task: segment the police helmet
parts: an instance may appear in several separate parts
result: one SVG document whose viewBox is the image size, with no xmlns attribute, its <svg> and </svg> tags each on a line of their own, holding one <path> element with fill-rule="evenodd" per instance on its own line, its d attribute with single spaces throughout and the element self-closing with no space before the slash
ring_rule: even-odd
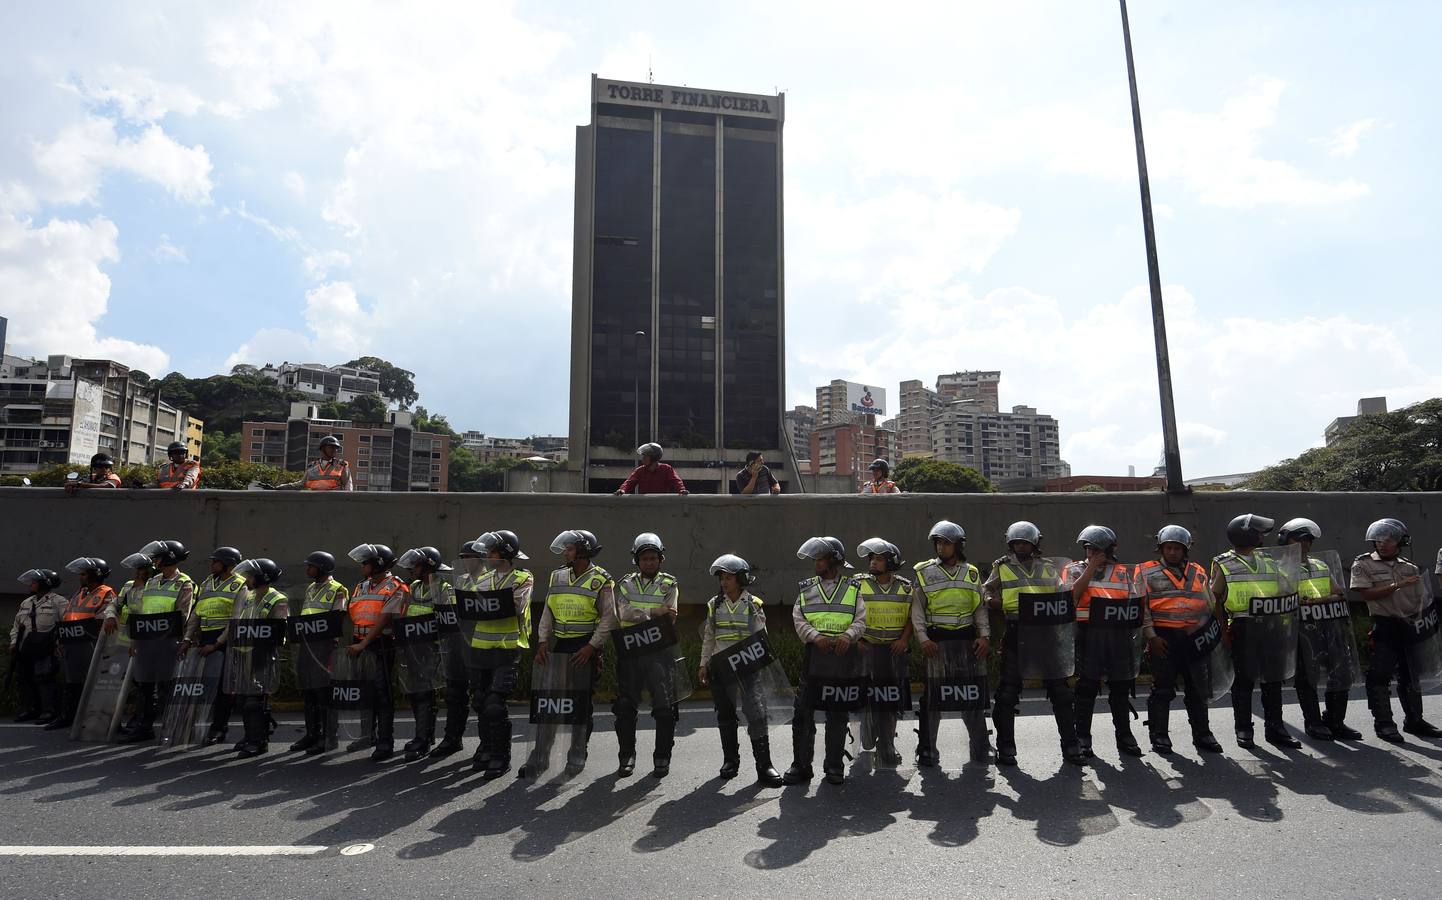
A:
<svg viewBox="0 0 1442 900">
<path fill-rule="evenodd" d="M 1397 519 L 1389 517 L 1373 522 L 1366 531 L 1365 539 L 1370 542 L 1375 543 L 1389 538 L 1395 540 L 1399 547 L 1410 545 L 1410 534 L 1404 523 Z"/>
<path fill-rule="evenodd" d="M 1036 548 L 1040 548 L 1043 536 L 1037 526 L 1030 522 L 1022 520 L 1014 523 L 1007 528 L 1005 537 L 1008 548 L 1013 542 L 1022 541 L 1030 543 Z"/>
<path fill-rule="evenodd" d="M 333 447 L 339 450 L 342 445 L 340 439 L 334 435 L 328 435 L 321 439 L 318 446 L 322 448 L 328 446 Z"/>
<path fill-rule="evenodd" d="M 649 456 L 658 461 L 662 459 L 663 455 L 663 450 L 661 446 L 654 442 L 648 442 L 637 448 L 636 452 L 638 456 L 645 457 Z"/>
<path fill-rule="evenodd" d="M 101 579 L 107 578 L 112 573 L 108 564 L 104 559 L 96 557 L 80 557 L 66 564 L 65 570 L 73 574 L 81 574 L 90 573 Z"/>
<path fill-rule="evenodd" d="M 175 441 L 169 444 L 166 449 L 166 455 L 177 452 L 188 453 L 188 447 L 183 442 Z"/>
<path fill-rule="evenodd" d="M 244 558 L 243 554 L 237 548 L 228 546 L 218 547 L 209 557 L 209 560 L 213 562 L 219 562 L 228 567 L 234 567 L 240 563 Z"/>
<path fill-rule="evenodd" d="M 710 572 L 713 576 L 717 576 L 723 572 L 727 572 L 736 576 L 739 584 L 744 587 L 753 582 L 753 574 L 749 563 L 739 556 L 732 554 L 723 554 L 711 563 Z"/>
<path fill-rule="evenodd" d="M 639 558 L 641 553 L 646 550 L 655 550 L 664 562 L 665 552 L 664 544 L 656 533 L 647 532 L 638 535 L 633 542 L 631 553 L 634 564 L 639 565 Z"/>
<path fill-rule="evenodd" d="M 877 458 L 868 467 L 868 471 L 881 471 L 884 477 L 889 475 L 890 466 L 886 460 L 881 458 Z"/>
<path fill-rule="evenodd" d="M 1278 538 L 1279 544 L 1285 545 L 1291 540 L 1308 540 L 1315 541 L 1321 538 L 1321 529 L 1314 521 L 1306 518 L 1295 518 L 1285 523 L 1278 531 Z"/>
<path fill-rule="evenodd" d="M 243 577 L 254 578 L 259 586 L 268 586 L 274 584 L 283 574 L 281 567 L 269 558 L 246 559 L 236 566 L 235 573 Z"/>
<path fill-rule="evenodd" d="M 797 559 L 828 560 L 838 562 L 845 568 L 854 568 L 845 558 L 845 549 L 840 540 L 834 537 L 826 536 L 810 538 L 797 550 Z"/>
<path fill-rule="evenodd" d="M 1159 552 L 1163 543 L 1178 543 L 1188 550 L 1192 547 L 1193 539 L 1191 533 L 1185 528 L 1179 525 L 1171 524 L 1163 527 L 1156 535 L 1156 548 Z"/>
<path fill-rule="evenodd" d="M 188 558 L 190 552 L 181 542 L 173 540 L 157 540 L 149 543 L 141 549 L 140 553 L 144 554 L 153 560 L 158 566 L 176 565 Z"/>
<path fill-rule="evenodd" d="M 451 567 L 445 564 L 438 549 L 432 546 L 425 546 L 408 550 L 400 557 L 397 564 L 401 567 L 420 571 L 433 572 L 445 572 L 452 571 Z"/>
<path fill-rule="evenodd" d="M 348 556 L 354 561 L 359 564 L 371 563 L 383 570 L 387 570 L 394 566 L 397 559 L 395 553 L 388 546 L 381 544 L 361 544 L 349 551 Z"/>
<path fill-rule="evenodd" d="M 1116 533 L 1109 527 L 1098 525 L 1087 525 L 1079 534 L 1076 542 L 1086 547 L 1093 547 L 1104 552 L 1113 551 L 1117 543 Z"/>
<path fill-rule="evenodd" d="M 154 569 L 154 559 L 149 555 L 141 552 L 137 552 L 127 555 L 121 562 L 121 567 L 126 570 L 150 569 Z"/>
<path fill-rule="evenodd" d="M 334 572 L 336 565 L 336 561 L 333 555 L 324 551 L 315 551 L 308 555 L 304 561 L 304 565 L 309 566 L 315 566 L 321 573 L 326 574 Z"/>
<path fill-rule="evenodd" d="M 103 452 L 94 454 L 90 461 L 91 468 L 114 468 L 115 462 L 111 456 Z"/>
<path fill-rule="evenodd" d="M 1263 536 L 1271 531 L 1275 526 L 1275 520 L 1254 514 L 1245 514 L 1236 517 L 1228 524 L 1227 531 L 1228 540 L 1234 547 L 1243 548 L 1256 547 L 1261 545 Z"/>
<path fill-rule="evenodd" d="M 966 539 L 964 528 L 959 525 L 948 520 L 940 520 L 932 526 L 929 535 L 929 540 L 934 541 L 938 539 L 946 540 L 956 545 L 964 543 Z"/>
<path fill-rule="evenodd" d="M 594 559 L 602 548 L 597 538 L 592 532 L 579 529 L 571 529 L 560 533 L 553 541 L 550 550 L 557 555 L 563 555 L 566 546 L 576 545 L 578 554 L 588 559 Z"/>
<path fill-rule="evenodd" d="M 19 582 L 28 586 L 30 582 L 38 582 L 42 591 L 52 590 L 60 585 L 61 579 L 58 573 L 49 569 L 40 568 L 27 570 L 18 577 Z"/>
<path fill-rule="evenodd" d="M 856 555 L 862 559 L 868 559 L 873 556 L 877 555 L 884 556 L 887 571 L 896 571 L 901 567 L 902 563 L 901 555 L 898 547 L 890 542 L 878 537 L 863 541 L 856 549 Z"/>
<path fill-rule="evenodd" d="M 503 560 L 530 559 L 522 550 L 518 536 L 514 532 L 507 530 L 497 530 L 480 535 L 474 543 L 478 545 L 479 556 L 486 557 L 491 550 L 497 550 Z"/>
</svg>

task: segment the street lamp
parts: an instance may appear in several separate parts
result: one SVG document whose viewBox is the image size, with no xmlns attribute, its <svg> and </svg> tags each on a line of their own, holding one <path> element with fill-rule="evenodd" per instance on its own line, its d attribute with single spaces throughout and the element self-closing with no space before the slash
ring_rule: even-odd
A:
<svg viewBox="0 0 1442 900">
<path fill-rule="evenodd" d="M 639 374 L 642 363 L 640 351 L 641 342 L 647 334 L 641 330 L 636 330 L 633 335 L 637 338 L 636 345 L 636 363 L 633 375 L 633 447 L 639 447 Z"/>
</svg>

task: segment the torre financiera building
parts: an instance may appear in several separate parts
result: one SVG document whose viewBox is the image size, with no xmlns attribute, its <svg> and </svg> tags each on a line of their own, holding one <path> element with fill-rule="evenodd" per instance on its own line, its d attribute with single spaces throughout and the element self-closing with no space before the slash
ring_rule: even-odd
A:
<svg viewBox="0 0 1442 900">
<path fill-rule="evenodd" d="M 784 94 L 762 95 L 610 80 L 591 77 L 591 123 L 577 128 L 570 435 L 572 460 L 580 462 L 586 491 L 613 491 L 637 463 L 633 450 L 644 441 L 658 441 L 692 492 L 725 492 L 748 450 L 761 450 L 779 481 L 792 481 L 796 472 L 781 442 L 784 381 L 784 295 L 782 182 Z"/>
</svg>

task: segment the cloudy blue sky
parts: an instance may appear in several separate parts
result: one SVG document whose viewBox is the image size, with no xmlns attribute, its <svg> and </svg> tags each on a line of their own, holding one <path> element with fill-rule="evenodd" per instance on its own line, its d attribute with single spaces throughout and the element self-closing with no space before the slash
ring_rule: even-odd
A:
<svg viewBox="0 0 1442 900">
<path fill-rule="evenodd" d="M 587 120 L 589 74 L 754 92 L 785 91 L 788 402 L 811 402 L 813 386 L 838 376 L 885 386 L 894 404 L 899 380 L 967 368 L 1003 369 L 1002 405 L 1031 404 L 1060 418 L 1064 453 L 1077 473 L 1119 473 L 1156 464 L 1160 442 L 1143 250 L 1118 12 L 1113 2 L 1027 4 L 375 4 L 7 3 L 0 16 L 0 314 L 10 317 L 10 352 L 110 355 L 154 373 L 213 374 L 237 362 L 340 361 L 369 352 L 415 371 L 423 403 L 460 426 L 497 434 L 562 433 L 566 427 L 574 126 Z M 1394 405 L 1442 394 L 1436 291 L 1439 113 L 1438 6 L 1424 3 L 1142 3 L 1132 8 L 1186 471 L 1190 476 L 1250 470 L 1319 443 L 1323 426 L 1364 396 L 1386 394 Z"/>
</svg>

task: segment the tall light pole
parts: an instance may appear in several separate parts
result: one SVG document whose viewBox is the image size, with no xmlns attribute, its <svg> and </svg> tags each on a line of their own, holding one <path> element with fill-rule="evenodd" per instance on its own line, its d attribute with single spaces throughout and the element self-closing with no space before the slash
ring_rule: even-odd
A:
<svg viewBox="0 0 1442 900">
<path fill-rule="evenodd" d="M 1166 489 L 1169 493 L 1186 493 L 1182 475 L 1164 313 L 1152 209 L 1134 62 L 1130 34 L 1126 0 L 1119 0 L 1122 22 L 1136 150 L 1153 323 L 1163 433 Z"/>
<path fill-rule="evenodd" d="M 636 360 L 633 378 L 633 447 L 639 447 L 639 374 L 642 362 L 640 351 L 641 344 L 646 335 L 644 331 L 638 330 L 633 333 L 636 338 Z"/>
</svg>

